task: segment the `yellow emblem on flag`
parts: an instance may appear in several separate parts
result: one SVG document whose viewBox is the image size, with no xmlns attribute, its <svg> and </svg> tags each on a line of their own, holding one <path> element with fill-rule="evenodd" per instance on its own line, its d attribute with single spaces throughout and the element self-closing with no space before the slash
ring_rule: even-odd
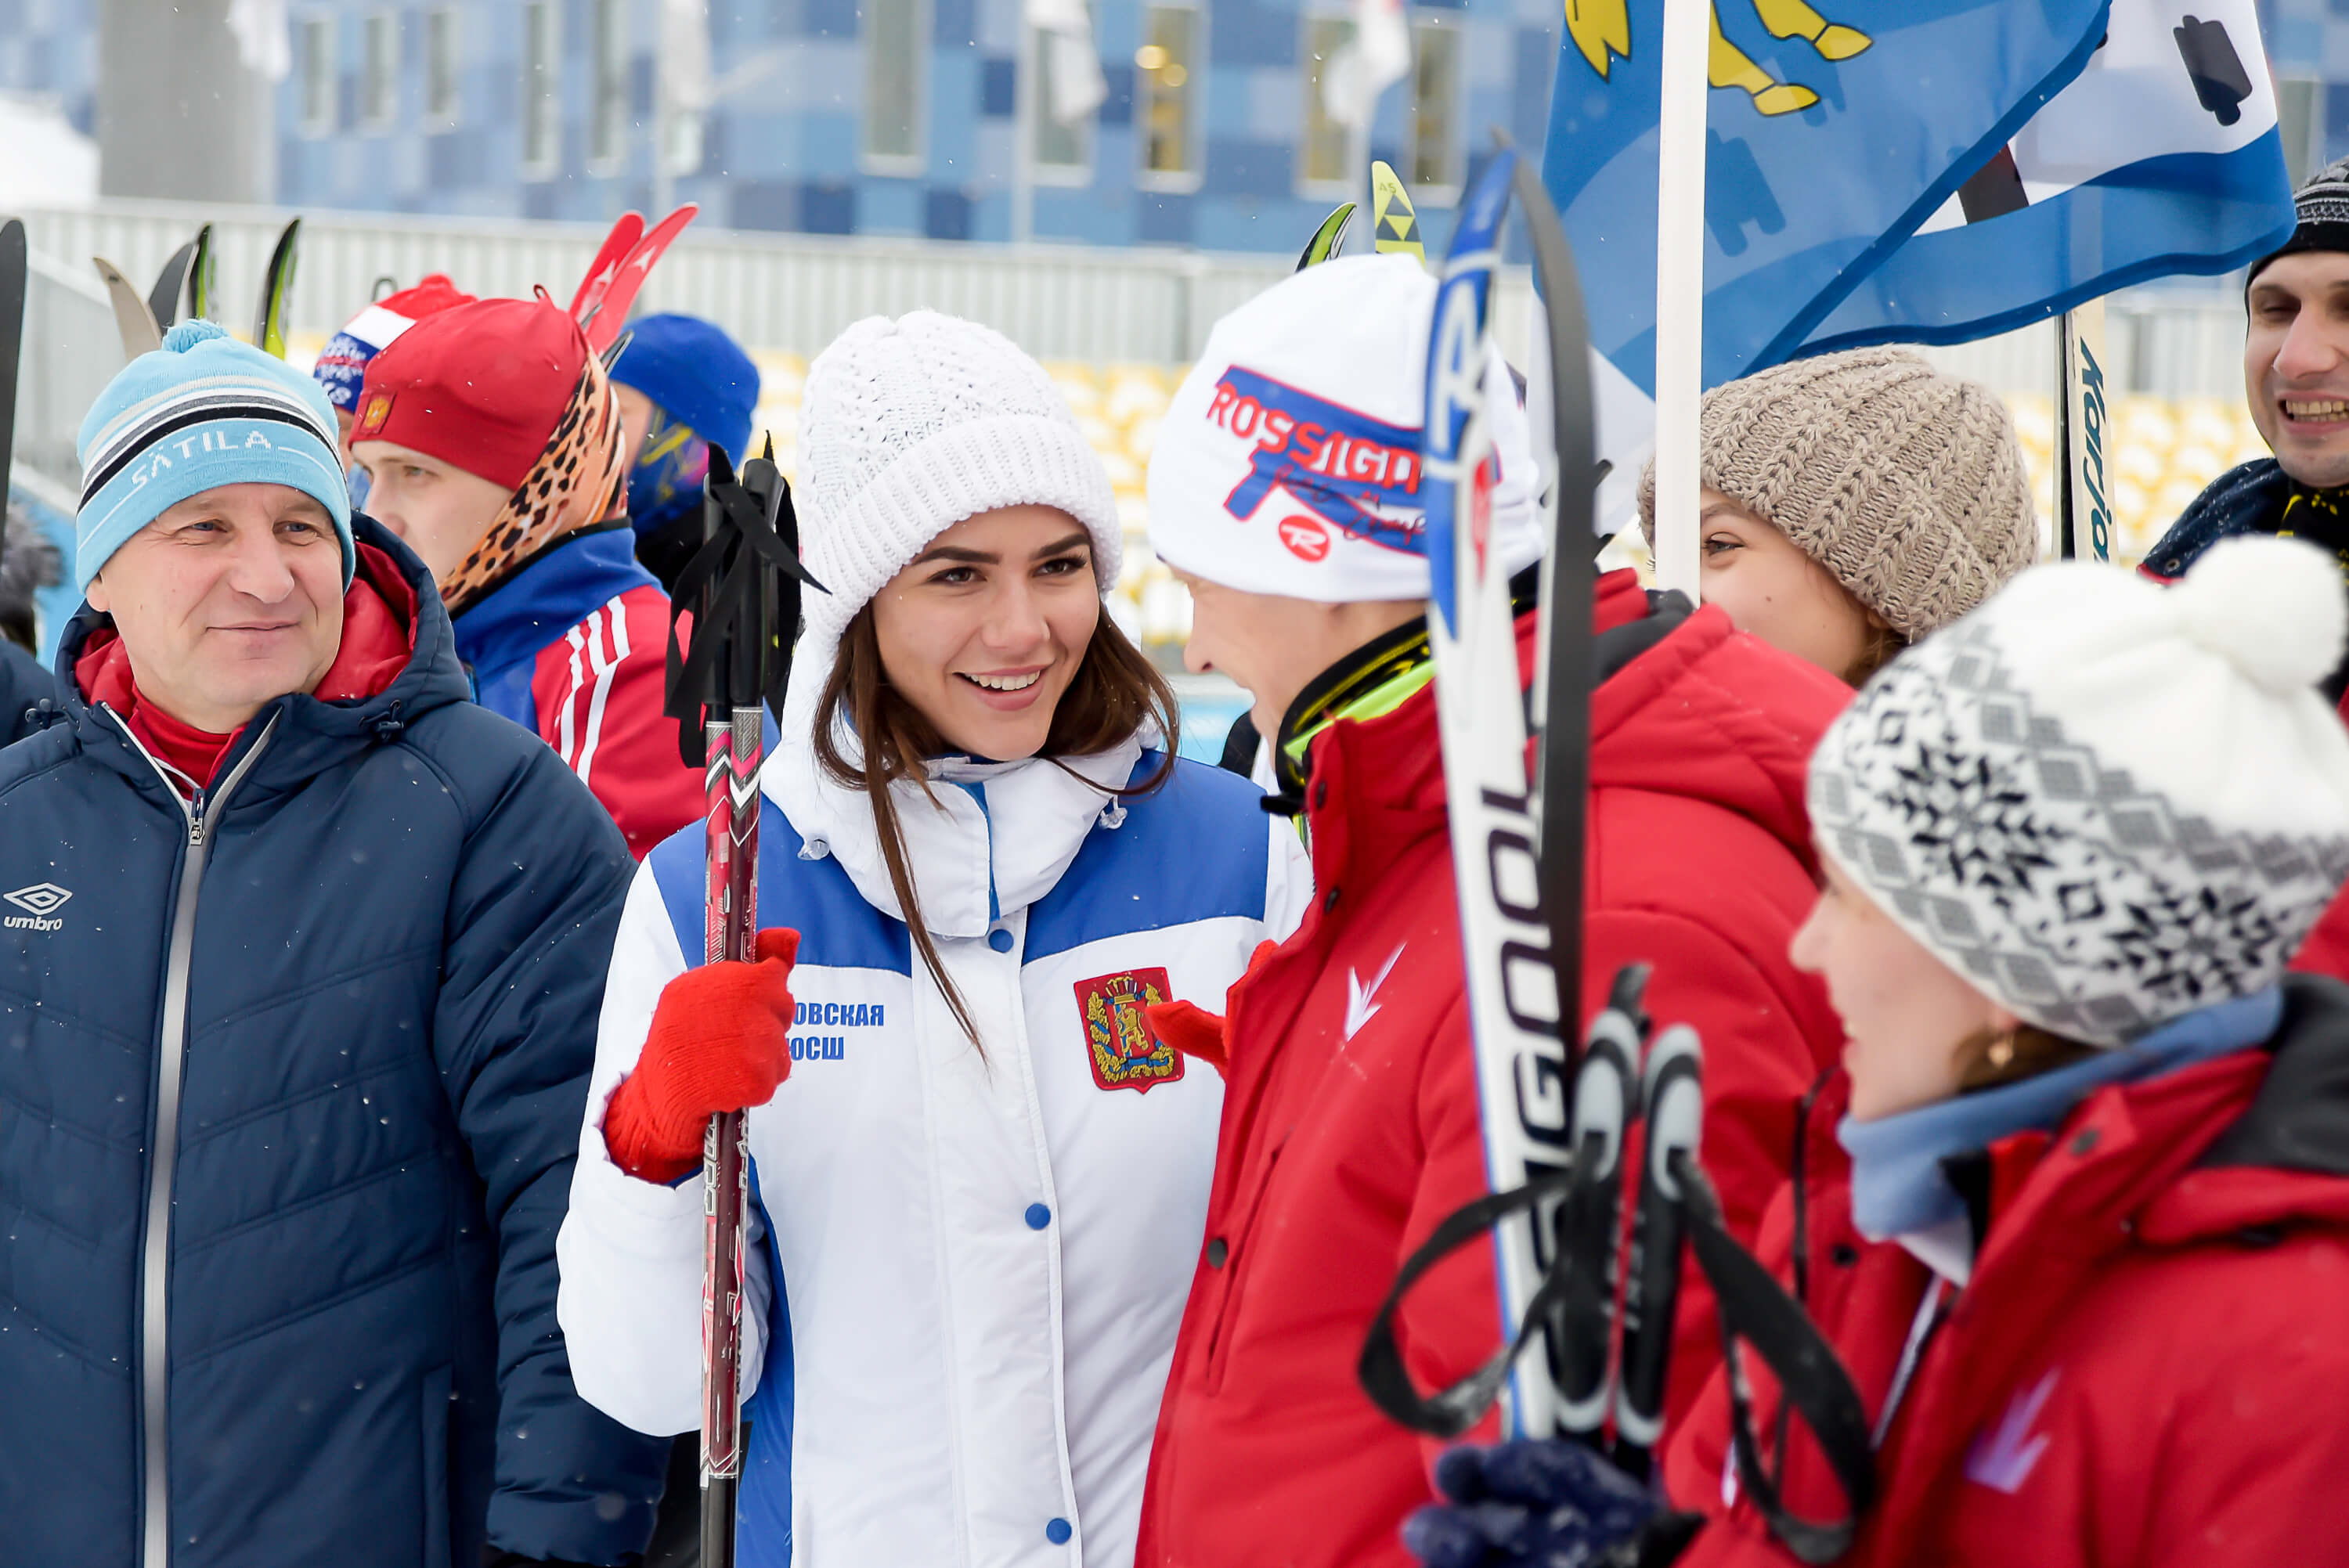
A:
<svg viewBox="0 0 2349 1568">
<path fill-rule="evenodd" d="M 1818 103 L 1818 94 L 1798 83 L 1780 81 L 1725 37 L 1717 4 L 1712 8 L 1708 76 L 1711 87 L 1746 90 L 1760 113 L 1769 117 L 1798 112 Z M 1870 48 L 1874 39 L 1854 28 L 1831 22 L 1805 0 L 1746 0 L 1763 26 L 1775 37 L 1806 39 L 1823 60 L 1837 63 Z M 1602 80 L 1610 77 L 1612 59 L 1631 57 L 1632 46 L 1627 0 L 1565 0 L 1565 25 L 1579 53 Z"/>
</svg>

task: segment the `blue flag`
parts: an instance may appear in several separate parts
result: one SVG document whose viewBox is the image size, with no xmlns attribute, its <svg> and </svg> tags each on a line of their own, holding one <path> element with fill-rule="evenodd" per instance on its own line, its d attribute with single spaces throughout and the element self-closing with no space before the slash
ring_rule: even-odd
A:
<svg viewBox="0 0 2349 1568">
<path fill-rule="evenodd" d="M 1703 380 L 1707 387 L 1792 357 L 1834 308 L 2085 66 L 2105 31 L 2107 0 L 1820 0 L 1832 16 L 1803 0 L 1716 0 L 1709 59 Z M 1601 512 L 1618 512 L 1652 425 L 1661 0 L 1573 0 L 1567 7 L 1543 169 L 1579 263 L 1596 351 L 1602 453 L 1616 464 Z"/>
<path fill-rule="evenodd" d="M 2294 229 L 2294 210 L 2253 0 L 2112 0 L 2107 38 L 2085 67 L 1914 234 L 1856 287 L 1810 335 L 1805 353 L 1882 341 L 1961 342 L 2015 328 L 2152 276 L 2229 272 L 2282 245 Z"/>
</svg>

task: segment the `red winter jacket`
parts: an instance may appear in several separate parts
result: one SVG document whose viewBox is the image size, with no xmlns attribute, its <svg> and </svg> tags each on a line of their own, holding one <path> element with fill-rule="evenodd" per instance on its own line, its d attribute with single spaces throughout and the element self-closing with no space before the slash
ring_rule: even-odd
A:
<svg viewBox="0 0 2349 1568">
<path fill-rule="evenodd" d="M 704 817 L 704 775 L 681 762 L 676 723 L 662 715 L 670 600 L 633 556 L 634 533 L 624 520 L 571 536 L 544 550 L 492 592 L 465 608 L 453 621 L 458 652 L 472 673 L 480 703 L 540 734 L 605 807 L 639 860 L 680 827 Z"/>
<path fill-rule="evenodd" d="M 1426 1469 L 1436 1450 L 1379 1414 L 1357 1385 L 1355 1367 L 1370 1319 L 1402 1262 L 1444 1217 L 1486 1189 L 1432 687 L 1373 719 L 1340 719 L 1313 741 L 1306 803 L 1319 900 L 1301 929 L 1230 991 L 1227 1087 L 1203 1249 L 1162 1408 L 1136 1555 L 1143 1568 L 1407 1564 L 1398 1525 L 1432 1494 Z M 1809 751 L 1850 692 L 1826 675 L 1733 631 L 1723 611 L 1701 610 L 1606 681 L 1593 697 L 1589 895 L 1584 993 L 1595 1006 L 1618 965 L 1636 958 L 1655 964 L 1649 1005 L 1658 1019 L 1692 1022 L 1707 1044 L 1707 1160 L 1740 1231 L 1748 1235 L 1785 1172 L 1799 1099 L 1840 1049 L 1840 1032 L 1818 986 L 1787 964 L 1787 942 L 1816 895 L 1801 786 Z M 1472 1247 L 1426 1275 L 1398 1315 L 1404 1358 L 1423 1388 L 1466 1376 L 1500 1343 L 1490 1253 Z M 1628 572 L 1602 578 L 1595 622 L 1637 637 L 1649 603 Z M 1699 1388 L 1713 1352 L 1703 1302 L 1690 1304 L 1677 1380 Z M 1520 658 L 1530 669 L 1531 616 L 1520 621 Z"/>
<path fill-rule="evenodd" d="M 2349 986 L 2295 979 L 2276 1041 L 2155 1079 L 2098 1090 L 2051 1137 L 2034 1132 L 2004 1140 L 1991 1150 L 1989 1217 L 1970 1284 L 1948 1300 L 1876 1457 L 1879 1497 L 1840 1568 L 2240 1568 L 2349 1563 Z M 1807 1234 L 1805 1305 L 1846 1363 L 1876 1426 L 1931 1275 L 1900 1245 L 1869 1243 L 1852 1227 L 1847 1178 L 1785 1191 L 1765 1223 L 1762 1257 L 1789 1281 L 1799 1201 Z M 1742 1497 L 1724 1509 L 1729 1401 L 1717 1377 L 1671 1449 L 1666 1476 L 1677 1503 L 1713 1513 L 1678 1568 L 1794 1564 Z M 1783 1490 L 1796 1515 L 1830 1520 L 1843 1510 L 1807 1438 L 1793 1445 Z M 1756 1428 L 1768 1452 L 1775 1391 L 1757 1367 Z M 1841 1094 L 1815 1114 L 1812 1143 L 1831 1145 Z"/>
</svg>

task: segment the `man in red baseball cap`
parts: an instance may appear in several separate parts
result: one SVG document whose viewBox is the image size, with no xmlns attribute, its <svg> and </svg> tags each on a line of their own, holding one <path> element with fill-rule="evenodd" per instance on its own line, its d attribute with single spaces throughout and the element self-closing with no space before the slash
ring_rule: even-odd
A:
<svg viewBox="0 0 2349 1568">
<path fill-rule="evenodd" d="M 680 763 L 673 727 L 661 717 L 669 599 L 636 561 L 626 507 L 626 459 L 619 407 L 605 369 L 573 317 L 545 300 L 489 299 L 456 305 L 417 322 L 367 363 L 351 437 L 351 453 L 370 479 L 367 510 L 414 549 L 435 576 L 481 704 L 540 733 L 607 808 L 638 857 L 704 811 L 702 779 Z"/>
</svg>

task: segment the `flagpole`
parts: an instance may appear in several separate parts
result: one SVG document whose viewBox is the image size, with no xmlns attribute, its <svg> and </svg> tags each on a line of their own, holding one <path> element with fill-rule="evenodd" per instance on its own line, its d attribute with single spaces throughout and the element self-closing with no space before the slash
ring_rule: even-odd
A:
<svg viewBox="0 0 2349 1568">
<path fill-rule="evenodd" d="M 1657 586 L 1700 599 L 1698 525 L 1702 337 L 1707 81 L 1710 0 L 1665 0 L 1661 32 L 1655 316 L 1655 561 Z"/>
<path fill-rule="evenodd" d="M 1033 156 L 1037 125 L 1038 92 L 1035 78 L 1038 57 L 1038 32 L 1027 17 L 1023 4 L 1018 28 L 1019 54 L 1015 73 L 1015 143 L 1013 158 L 1009 239 L 1013 244 L 1028 244 L 1033 238 L 1034 187 Z"/>
<path fill-rule="evenodd" d="M 2075 422 L 2077 399 L 2072 352 L 2072 321 L 2069 310 L 2055 317 L 2054 344 L 2055 363 L 2054 438 L 2053 457 L 2054 524 L 2052 543 L 2056 560 L 2073 560 L 2077 554 L 2074 507 L 2076 464 L 2075 454 Z"/>
</svg>

